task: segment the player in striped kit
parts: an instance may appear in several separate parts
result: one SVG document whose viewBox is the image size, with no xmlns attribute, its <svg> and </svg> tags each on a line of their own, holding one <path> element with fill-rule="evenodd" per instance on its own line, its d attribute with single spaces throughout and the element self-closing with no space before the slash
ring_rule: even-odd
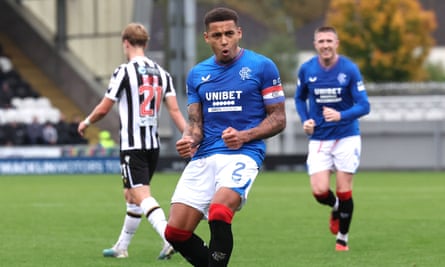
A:
<svg viewBox="0 0 445 267">
<path fill-rule="evenodd" d="M 314 34 L 314 45 L 318 54 L 303 64 L 299 69 L 297 87 L 295 95 L 295 104 L 302 123 L 304 132 L 309 136 L 309 142 L 307 164 L 313 195 L 318 202 L 331 207 L 330 229 L 332 233 L 336 235 L 336 251 L 348 251 L 348 234 L 353 212 L 352 185 L 353 175 L 359 167 L 361 144 L 359 125 L 359 118 L 369 113 L 370 107 L 366 90 L 359 69 L 352 61 L 345 57 L 337 54 L 337 50 L 339 42 L 335 28 L 325 26 L 317 29 Z M 330 188 L 330 174 L 335 171 L 336 175 L 336 195 Z"/>
<path fill-rule="evenodd" d="M 238 25 L 238 16 L 235 11 L 225 8 L 216 8 L 207 13 L 204 20 L 206 28 L 204 38 L 213 50 L 214 55 L 195 66 L 189 73 L 187 80 L 188 110 L 189 120 L 183 135 L 176 145 L 179 155 L 191 159 L 183 172 L 172 197 L 170 214 L 165 234 L 168 241 L 194 266 L 210 267 L 219 266 L 227 266 L 233 247 L 233 240 L 231 225 L 235 212 L 241 209 L 262 164 L 265 154 L 265 144 L 263 139 L 279 134 L 285 127 L 284 93 L 282 89 L 279 73 L 275 64 L 269 59 L 252 51 L 238 47 L 243 33 Z M 210 231 L 210 241 L 208 246 L 194 231 L 202 219 L 208 219 Z"/>
<path fill-rule="evenodd" d="M 156 63 L 145 56 L 144 51 L 148 44 L 149 36 L 143 24 L 131 23 L 122 31 L 122 40 L 123 50 L 128 62 L 117 67 L 111 77 L 108 88 L 102 100 L 78 127 L 79 134 L 83 135 L 87 127 L 103 118 L 111 109 L 114 103 L 118 101 L 121 128 L 120 129 L 120 155 L 121 169 L 124 188 L 124 194 L 127 205 L 127 210 L 121 233 L 113 248 L 103 250 L 103 256 L 122 258 L 128 257 L 127 250 L 131 240 L 141 221 L 141 217 L 145 216 L 165 242 L 158 259 L 168 259 L 175 252 L 164 237 L 164 233 L 166 225 L 166 217 L 158 202 L 151 194 L 150 183 L 158 162 L 160 146 L 160 141 L 158 131 L 158 124 L 161 108 L 161 102 L 165 103 L 169 113 L 179 131 L 183 132 L 185 125 L 185 120 L 179 109 L 172 79 L 169 73 Z"/>
</svg>

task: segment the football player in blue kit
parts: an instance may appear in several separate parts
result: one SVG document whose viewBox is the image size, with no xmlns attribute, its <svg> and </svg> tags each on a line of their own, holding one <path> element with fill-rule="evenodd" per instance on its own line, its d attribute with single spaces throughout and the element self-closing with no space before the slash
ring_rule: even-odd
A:
<svg viewBox="0 0 445 267">
<path fill-rule="evenodd" d="M 297 111 L 303 124 L 303 129 L 310 139 L 308 149 L 307 166 L 313 195 L 318 202 L 331 207 L 330 228 L 331 232 L 336 235 L 336 251 L 349 251 L 348 240 L 348 235 L 353 212 L 352 185 L 353 176 L 359 166 L 361 147 L 361 141 L 359 123 L 358 119 L 370 112 L 370 106 L 361 74 L 357 66 L 347 57 L 337 54 L 339 42 L 335 28 L 328 26 L 323 26 L 315 30 L 314 37 L 314 47 L 318 54 L 307 61 L 299 68 L 295 102 Z M 335 195 L 330 188 L 330 175 L 335 171 L 336 183 Z"/>
<path fill-rule="evenodd" d="M 237 12 L 227 8 L 214 8 L 206 14 L 204 20 L 205 27 L 204 38 L 211 48 L 214 55 L 193 67 L 189 73 L 187 80 L 188 112 L 188 122 L 182 137 L 176 144 L 177 151 L 183 158 L 192 158 L 182 173 L 172 197 L 168 223 L 164 236 L 186 260 L 194 266 L 227 266 L 233 249 L 233 238 L 231 226 L 235 212 L 241 209 L 254 182 L 265 156 L 265 144 L 263 139 L 276 135 L 284 129 L 286 121 L 284 103 L 285 99 L 277 67 L 269 58 L 238 46 L 243 34 L 238 22 Z M 202 219 L 207 220 L 210 228 L 210 239 L 208 246 L 194 231 Z"/>
</svg>

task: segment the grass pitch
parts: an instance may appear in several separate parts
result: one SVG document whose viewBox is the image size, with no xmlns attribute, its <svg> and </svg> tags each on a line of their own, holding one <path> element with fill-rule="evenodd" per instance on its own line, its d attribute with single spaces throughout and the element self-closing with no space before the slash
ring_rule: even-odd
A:
<svg viewBox="0 0 445 267">
<path fill-rule="evenodd" d="M 322 266 L 417 266 L 444 266 L 445 215 L 443 205 L 445 201 L 445 175 L 439 172 L 359 172 L 354 179 L 354 191 L 355 211 L 350 233 L 350 252 L 334 252 L 335 238 L 328 230 L 329 209 L 316 203 L 311 194 L 307 174 L 300 172 L 262 172 L 258 177 L 249 196 L 249 200 L 244 209 L 235 215 L 233 227 L 235 246 L 229 266 L 251 267 Z M 0 176 L 0 238 L 0 265 L 17 267 L 40 266 L 50 267 L 91 266 L 191 266 L 177 253 L 170 261 L 160 261 L 156 259 L 161 248 L 161 241 L 148 222 L 142 222 L 129 249 L 129 259 L 103 258 L 102 249 L 110 247 L 119 235 L 125 210 L 119 175 L 55 175 L 51 176 Z M 169 200 L 179 175 L 178 173 L 157 173 L 153 180 L 152 191 L 168 215 Z M 208 225 L 204 220 L 196 231 L 208 242 Z"/>
</svg>

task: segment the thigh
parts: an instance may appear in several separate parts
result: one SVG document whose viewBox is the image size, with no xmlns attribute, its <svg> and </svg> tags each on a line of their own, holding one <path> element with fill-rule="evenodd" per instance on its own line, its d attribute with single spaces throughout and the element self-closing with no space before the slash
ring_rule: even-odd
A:
<svg viewBox="0 0 445 267">
<path fill-rule="evenodd" d="M 334 170 L 334 159 L 332 154 L 332 150 L 337 141 L 333 140 L 322 141 L 318 140 L 311 140 L 308 146 L 307 169 L 309 175 L 311 176 L 314 174 L 319 172 L 332 171 Z"/>
<path fill-rule="evenodd" d="M 180 178 L 177 184 L 171 200 L 171 204 L 181 203 L 189 207 L 191 207 L 197 210 L 204 215 L 207 215 L 208 208 L 216 189 L 215 184 L 215 176 L 213 167 L 208 160 L 208 158 L 203 158 L 201 159 L 197 159 L 189 162 L 182 173 Z"/>
<path fill-rule="evenodd" d="M 232 155 L 214 155 L 214 162 L 216 170 L 216 194 L 211 202 L 223 204 L 235 210 L 239 210 L 246 201 L 251 188 L 258 174 L 258 165 L 253 159 L 248 156 L 240 154 L 236 154 Z"/>
<path fill-rule="evenodd" d="M 337 171 L 336 176 L 336 191 L 339 192 L 345 192 L 352 191 L 353 178 L 353 174 L 351 173 L 341 171 Z"/>
<path fill-rule="evenodd" d="M 329 190 L 330 186 L 330 178 L 331 172 L 330 170 L 326 170 L 324 171 L 316 172 L 310 176 L 310 180 L 312 192 L 317 195 L 326 193 Z"/>
<path fill-rule="evenodd" d="M 360 136 L 353 136 L 340 139 L 334 148 L 332 152 L 334 156 L 334 162 L 336 170 L 347 173 L 355 173 L 359 167 L 361 151 L 361 140 Z"/>
</svg>

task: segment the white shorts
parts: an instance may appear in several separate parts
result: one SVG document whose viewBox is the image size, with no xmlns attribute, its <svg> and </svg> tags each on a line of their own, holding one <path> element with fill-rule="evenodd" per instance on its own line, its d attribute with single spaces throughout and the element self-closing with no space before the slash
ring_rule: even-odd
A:
<svg viewBox="0 0 445 267">
<path fill-rule="evenodd" d="M 352 173 L 356 172 L 359 166 L 361 150 L 361 140 L 360 136 L 352 136 L 336 140 L 326 140 L 328 141 L 310 140 L 308 148 L 307 169 L 309 175 L 322 171 L 329 170 L 333 171 L 336 170 Z"/>
<path fill-rule="evenodd" d="M 245 155 L 237 154 L 217 154 L 204 158 L 198 159 L 189 162 L 182 173 L 172 197 L 171 203 L 182 203 L 192 207 L 202 212 L 207 219 L 209 205 L 215 193 L 219 188 L 224 187 L 230 188 L 239 193 L 242 201 L 239 210 L 244 205 L 251 187 L 258 173 L 258 167 L 255 161 L 251 158 Z"/>
</svg>

